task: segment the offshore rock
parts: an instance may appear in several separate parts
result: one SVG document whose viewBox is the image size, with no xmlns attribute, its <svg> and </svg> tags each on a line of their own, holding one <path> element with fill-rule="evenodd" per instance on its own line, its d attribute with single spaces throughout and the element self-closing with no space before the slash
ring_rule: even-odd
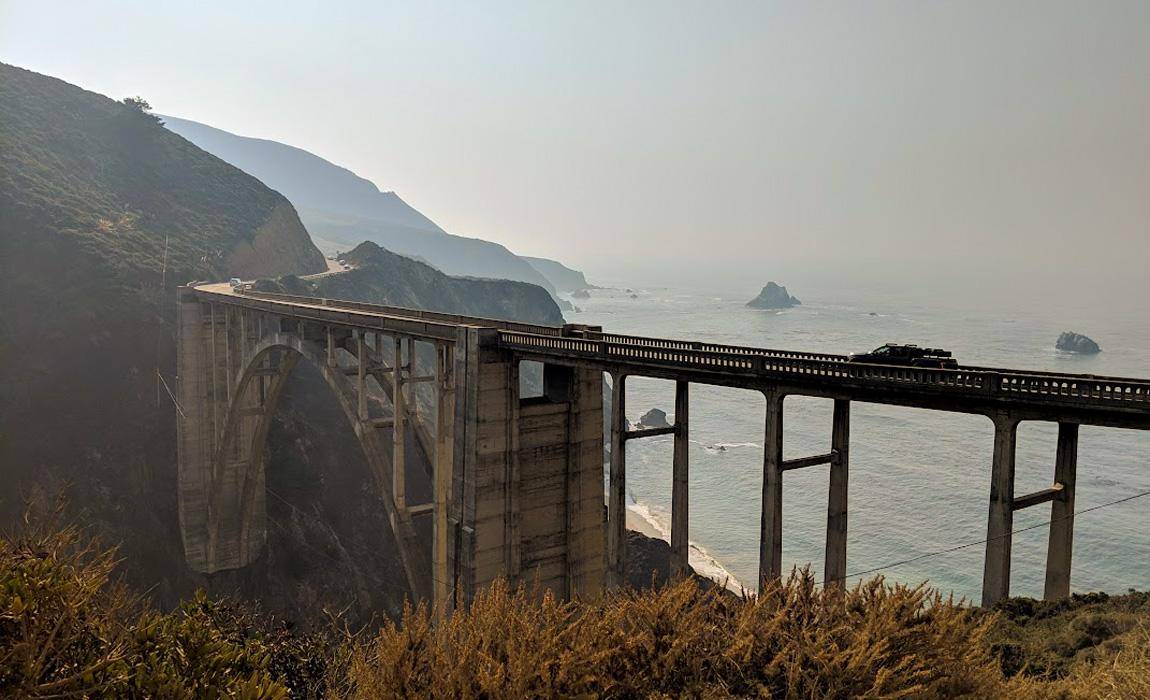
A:
<svg viewBox="0 0 1150 700">
<path fill-rule="evenodd" d="M 760 309 L 787 309 L 801 304 L 800 300 L 788 294 L 787 288 L 770 281 L 761 291 L 757 297 L 747 303 L 748 307 Z"/>
<path fill-rule="evenodd" d="M 647 412 L 641 417 L 638 425 L 643 428 L 658 428 L 671 427 L 667 420 L 667 415 L 664 411 L 654 408 Z"/>
<path fill-rule="evenodd" d="M 1059 335 L 1055 345 L 1056 349 L 1077 354 L 1096 354 L 1101 352 L 1099 345 L 1092 339 L 1084 335 L 1069 331 L 1065 331 Z"/>
</svg>

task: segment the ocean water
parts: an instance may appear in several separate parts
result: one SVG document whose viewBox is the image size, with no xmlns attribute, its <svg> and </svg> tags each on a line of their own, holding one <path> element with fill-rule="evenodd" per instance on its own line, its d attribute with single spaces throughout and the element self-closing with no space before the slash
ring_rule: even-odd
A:
<svg viewBox="0 0 1150 700">
<path fill-rule="evenodd" d="M 594 290 L 590 299 L 572 299 L 582 311 L 567 314 L 573 322 L 599 324 L 613 332 L 785 349 L 838 353 L 868 350 L 887 342 L 909 342 L 952 350 L 961 364 L 1150 378 L 1150 314 L 1144 309 L 1031 303 L 980 309 L 947 295 L 931 302 L 879 291 L 802 294 L 803 306 L 777 313 L 745 308 L 755 290 L 720 291 L 649 286 L 629 292 L 622 288 Z M 924 582 L 975 601 L 980 595 L 984 548 L 981 544 L 904 565 L 884 568 L 905 559 L 985 538 L 993 429 L 985 417 L 855 402 L 852 406 L 849 509 L 848 572 L 880 568 L 888 579 L 914 584 Z M 755 391 L 691 385 L 690 530 L 693 564 L 716 576 L 725 570 L 743 585 L 753 586 L 757 575 L 764 418 L 763 397 Z M 1072 589 L 1117 592 L 1150 588 L 1150 496 L 1076 517 Z M 1150 433 L 1083 426 L 1080 436 L 1076 504 L 1078 511 L 1150 489 Z M 809 565 L 821 581 L 828 485 L 826 466 L 786 472 L 783 499 L 783 570 Z M 670 510 L 672 438 L 665 436 L 628 443 L 628 488 L 634 510 L 667 536 Z M 830 441 L 831 401 L 791 396 L 784 403 L 784 459 L 826 452 Z M 1016 494 L 1048 487 L 1052 481 L 1057 428 L 1055 424 L 1024 422 L 1019 429 Z M 1043 526 L 1014 535 L 1011 594 L 1042 596 L 1048 529 Z M 627 383 L 626 411 L 632 422 L 652 407 L 674 414 L 673 382 L 633 377 Z M 1095 356 L 1074 356 L 1055 351 L 1053 342 L 1062 330 L 1083 331 L 1099 342 L 1104 352 Z M 1015 530 L 1047 522 L 1051 506 L 1041 505 L 1015 513 Z"/>
</svg>

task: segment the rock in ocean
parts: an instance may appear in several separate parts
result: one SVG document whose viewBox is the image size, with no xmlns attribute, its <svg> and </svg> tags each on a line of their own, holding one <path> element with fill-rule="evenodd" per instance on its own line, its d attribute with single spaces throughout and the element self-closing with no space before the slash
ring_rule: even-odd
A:
<svg viewBox="0 0 1150 700">
<path fill-rule="evenodd" d="M 785 309 L 801 304 L 800 300 L 788 294 L 787 288 L 770 281 L 761 291 L 757 297 L 746 304 L 748 307 L 762 309 Z"/>
<path fill-rule="evenodd" d="M 1080 354 L 1096 354 L 1101 352 L 1099 345 L 1092 339 L 1084 335 L 1068 331 L 1060 333 L 1055 345 L 1056 349 L 1068 352 Z"/>
</svg>

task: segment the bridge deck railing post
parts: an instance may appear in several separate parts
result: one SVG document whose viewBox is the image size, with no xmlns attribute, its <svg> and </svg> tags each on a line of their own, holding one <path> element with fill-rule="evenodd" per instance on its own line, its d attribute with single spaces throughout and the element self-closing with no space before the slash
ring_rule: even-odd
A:
<svg viewBox="0 0 1150 700">
<path fill-rule="evenodd" d="M 993 416 L 995 430 L 988 521 L 982 594 L 982 607 L 989 607 L 1009 596 L 1014 500 L 1016 441 L 1019 419 L 1005 411 L 1000 411 Z"/>
<path fill-rule="evenodd" d="M 689 570 L 689 441 L 689 383 L 685 381 L 677 381 L 675 398 L 672 501 L 671 546 L 671 575 L 682 576 Z"/>
<path fill-rule="evenodd" d="M 1054 482 L 1062 487 L 1060 493 L 1052 502 L 1044 596 L 1048 600 L 1059 600 L 1069 596 L 1074 518 L 1076 469 L 1079 424 L 1059 422 Z"/>
</svg>

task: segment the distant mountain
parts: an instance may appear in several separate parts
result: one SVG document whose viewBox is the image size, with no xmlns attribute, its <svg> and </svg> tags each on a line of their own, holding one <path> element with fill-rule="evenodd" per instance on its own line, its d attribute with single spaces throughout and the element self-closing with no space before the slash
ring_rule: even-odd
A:
<svg viewBox="0 0 1150 700">
<path fill-rule="evenodd" d="M 0 520 L 10 524 L 23 508 L 21 498 L 32 488 L 64 489 L 75 512 L 142 566 L 135 580 L 155 586 L 158 598 L 174 592 L 178 581 L 189 582 L 176 524 L 176 410 L 157 378 L 175 379 L 175 287 L 190 280 L 318 272 L 326 267 L 289 201 L 251 176 L 177 136 L 137 109 L 48 76 L 0 63 L 0 332 Z"/>
<path fill-rule="evenodd" d="M 258 178 L 294 203 L 304 223 L 319 245 L 331 253 L 335 247 L 345 251 L 367 239 L 391 251 L 423 260 L 447 274 L 506 279 L 534 283 L 555 294 L 555 288 L 545 275 L 501 245 L 487 241 L 448 234 L 392 192 L 382 192 L 372 183 L 343 168 L 299 148 L 272 141 L 241 136 L 189 120 L 164 116 L 166 127 L 199 146 Z"/>
<path fill-rule="evenodd" d="M 585 278 L 584 273 L 570 268 L 559 262 L 550 259 L 525 256 L 520 256 L 539 272 L 545 276 L 558 291 L 571 292 L 584 289 L 595 288 L 595 285 L 589 284 Z"/>
</svg>

